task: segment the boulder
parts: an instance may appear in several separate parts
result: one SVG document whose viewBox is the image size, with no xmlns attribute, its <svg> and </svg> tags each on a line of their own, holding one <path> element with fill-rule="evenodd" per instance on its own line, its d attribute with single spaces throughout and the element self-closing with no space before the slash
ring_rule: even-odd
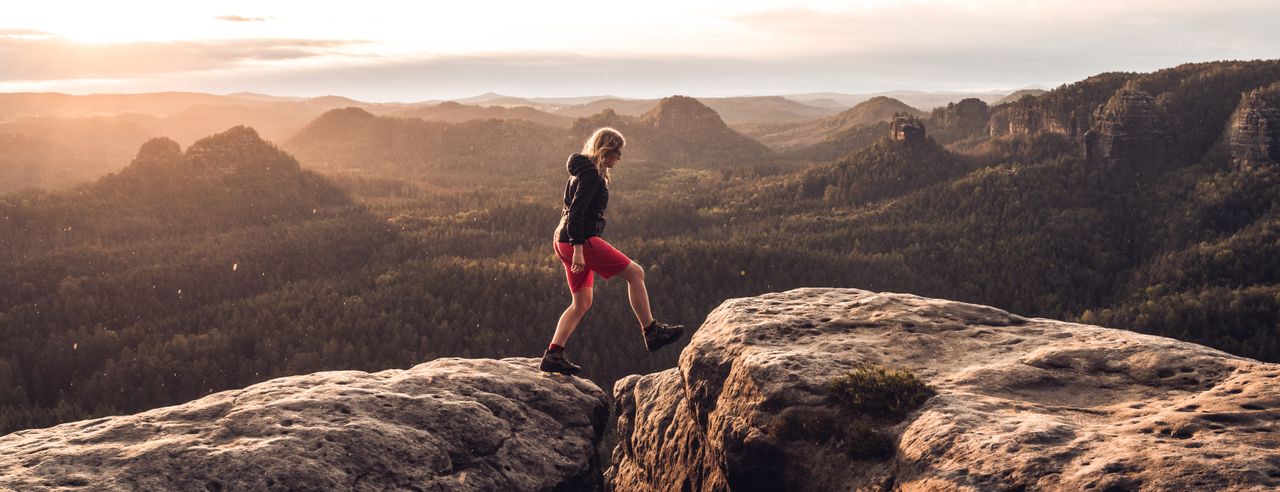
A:
<svg viewBox="0 0 1280 492">
<path fill-rule="evenodd" d="M 1280 365 L 1263 363 L 1190 343 L 1116 329 L 1017 316 L 992 307 L 899 294 L 846 289 L 801 289 L 727 301 L 710 315 L 682 353 L 677 369 L 621 379 L 614 387 L 618 440 L 606 478 L 615 490 L 791 490 L 798 491 L 839 490 L 1273 490 L 1280 485 Z M 837 395 L 833 381 L 869 367 L 905 371 L 931 387 L 931 396 L 894 418 L 873 415 Z"/>
<path fill-rule="evenodd" d="M 608 415 L 603 391 L 585 379 L 541 374 L 534 359 L 437 359 L 405 370 L 323 372 L 275 379 L 240 389 L 220 392 L 183 404 L 139 413 L 74 422 L 43 429 L 28 429 L 0 437 L 0 490 L 460 490 L 598 490 L 603 486 L 596 450 Z"/>
</svg>

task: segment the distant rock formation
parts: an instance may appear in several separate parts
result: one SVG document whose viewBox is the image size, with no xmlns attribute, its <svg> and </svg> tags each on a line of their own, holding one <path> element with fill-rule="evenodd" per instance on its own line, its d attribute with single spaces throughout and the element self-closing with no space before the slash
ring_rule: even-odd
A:
<svg viewBox="0 0 1280 492">
<path fill-rule="evenodd" d="M 959 135 L 979 135 L 986 128 L 990 117 L 989 106 L 982 100 L 975 98 L 967 98 L 955 103 L 950 103 L 944 107 L 935 108 L 930 116 L 931 123 L 934 127 L 935 136 L 939 130 L 954 132 Z"/>
<path fill-rule="evenodd" d="M 808 154 L 814 154 L 805 148 L 832 146 L 839 148 L 844 152 L 828 153 L 817 160 L 829 159 L 847 152 L 860 149 L 880 138 L 884 133 L 884 125 L 893 120 L 894 115 L 903 113 L 922 118 L 928 114 L 891 97 L 875 96 L 835 115 L 814 121 L 769 132 L 759 135 L 760 141 L 772 148 Z M 869 132 L 864 130 L 875 128 Z M 813 155 L 806 155 L 807 159 Z"/>
<path fill-rule="evenodd" d="M 1243 96 L 1242 101 L 1232 118 L 1229 130 L 1229 144 L 1232 162 L 1239 169 L 1256 169 L 1273 166 L 1280 162 L 1280 84 L 1274 84 L 1268 88 L 1253 90 Z"/>
<path fill-rule="evenodd" d="M 439 359 L 405 370 L 324 372 L 275 379 L 240 389 L 216 393 L 185 404 L 129 415 L 74 422 L 43 429 L 24 430 L 0 437 L 0 488 L 26 491 L 80 488 L 87 490 L 510 490 L 515 491 L 600 490 L 602 483 L 595 447 L 601 438 L 607 414 L 604 392 L 585 379 L 543 375 L 531 359 Z"/>
<path fill-rule="evenodd" d="M 1273 490 L 1280 485 L 1280 385 L 1280 365 L 1262 363 L 1198 345 L 1121 330 L 1016 316 L 991 307 L 906 295 L 846 289 L 801 289 L 724 302 L 698 330 L 673 370 L 621 379 L 614 387 L 619 439 L 607 477 L 616 490 L 764 491 L 769 490 Z M 867 366 L 906 369 L 932 387 L 936 394 L 900 419 L 874 418 L 833 397 L 833 379 Z"/>
<path fill-rule="evenodd" d="M 987 126 L 989 136 L 994 137 L 1009 135 L 1032 135 L 1043 132 L 1074 136 L 1078 133 L 1076 114 L 1073 110 L 1045 103 L 1042 99 L 1034 97 L 1025 97 L 1021 99 L 1000 107 L 998 111 L 993 112 Z"/>
<path fill-rule="evenodd" d="M 923 142 L 926 135 L 924 124 L 917 118 L 911 114 L 899 113 L 894 115 L 893 119 L 890 124 L 890 137 L 894 140 L 909 143 Z"/>
<path fill-rule="evenodd" d="M 1098 108 L 1093 117 L 1093 128 L 1085 134 L 1085 148 L 1086 158 L 1090 163 L 1111 167 L 1137 164 L 1143 162 L 1158 162 L 1167 156 L 1172 142 L 1170 130 L 1158 113 L 1155 99 L 1149 94 L 1141 90 L 1123 89 L 1116 92 L 1106 104 Z"/>
</svg>

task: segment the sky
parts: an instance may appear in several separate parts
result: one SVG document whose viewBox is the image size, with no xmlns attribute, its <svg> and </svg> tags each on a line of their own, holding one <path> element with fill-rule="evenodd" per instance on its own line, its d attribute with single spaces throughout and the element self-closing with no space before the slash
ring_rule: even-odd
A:
<svg viewBox="0 0 1280 492">
<path fill-rule="evenodd" d="M 418 101 L 461 98 L 489 92 L 525 97 L 612 96 L 645 98 L 679 94 L 706 97 L 824 92 L 861 93 L 897 90 L 980 91 L 1056 86 L 1107 71 L 1150 71 L 1195 61 L 1280 58 L 1280 36 L 1273 31 L 1280 19 L 1280 1 L 1092 0 L 873 0 L 834 2 L 648 0 L 644 2 L 530 1 L 359 1 L 225 0 L 201 2 L 123 0 L 83 1 L 6 1 L 0 20 L 0 92 L 120 93 L 190 91 L 224 94 L 245 91 L 287 96 L 340 95 L 371 102 Z"/>
</svg>

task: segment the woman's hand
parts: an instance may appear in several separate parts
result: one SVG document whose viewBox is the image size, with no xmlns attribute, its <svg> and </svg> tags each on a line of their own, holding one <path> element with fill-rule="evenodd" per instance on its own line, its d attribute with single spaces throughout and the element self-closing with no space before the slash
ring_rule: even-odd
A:
<svg viewBox="0 0 1280 492">
<path fill-rule="evenodd" d="M 583 244 L 573 244 L 573 251 L 571 271 L 574 273 L 579 273 L 585 269 L 585 261 L 583 255 Z"/>
</svg>

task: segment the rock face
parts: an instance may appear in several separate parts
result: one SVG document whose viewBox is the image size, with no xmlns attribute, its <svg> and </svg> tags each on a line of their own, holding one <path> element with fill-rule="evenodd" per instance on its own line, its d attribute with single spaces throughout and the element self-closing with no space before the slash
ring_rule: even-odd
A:
<svg viewBox="0 0 1280 492">
<path fill-rule="evenodd" d="M 1076 112 L 1058 105 L 1048 105 L 1038 98 L 1023 98 L 1003 106 L 992 112 L 988 125 L 988 136 L 995 137 L 1010 135 L 1032 135 L 1044 132 L 1072 136 L 1077 136 Z"/>
<path fill-rule="evenodd" d="M 846 289 L 802 289 L 727 301 L 709 316 L 682 354 L 677 369 L 620 380 L 614 389 L 619 441 L 607 476 L 615 490 L 971 490 L 1272 490 L 1280 485 L 1280 366 L 1237 357 L 1202 346 L 1115 329 L 1016 316 L 990 307 L 905 295 Z M 830 380 L 866 364 L 910 370 L 937 392 L 901 421 L 872 422 L 875 431 L 891 437 L 890 450 L 879 458 L 849 452 L 850 444 L 819 432 L 779 435 L 777 423 L 796 411 L 833 421 L 861 419 L 845 403 L 832 400 Z M 818 428 L 842 428 L 847 423 L 814 421 Z"/>
<path fill-rule="evenodd" d="M 1245 95 L 1239 107 L 1232 118 L 1229 134 L 1229 143 L 1232 161 L 1238 168 L 1253 169 L 1273 166 L 1280 162 L 1280 84 L 1275 84 L 1268 88 L 1251 91 Z"/>
<path fill-rule="evenodd" d="M 955 103 L 950 103 L 945 107 L 940 107 L 933 110 L 931 117 L 935 130 L 943 128 L 967 135 L 978 134 L 987 127 L 990 116 L 989 106 L 982 100 L 975 98 L 967 98 Z"/>
<path fill-rule="evenodd" d="M 1093 129 L 1085 134 L 1086 157 L 1089 162 L 1099 165 L 1114 167 L 1161 160 L 1167 153 L 1172 141 L 1169 129 L 1158 113 L 1156 102 L 1150 94 L 1137 90 L 1121 89 L 1107 103 L 1096 111 L 1093 120 Z"/>
<path fill-rule="evenodd" d="M 926 134 L 925 126 L 920 120 L 911 114 L 903 113 L 899 113 L 894 115 L 890 125 L 890 137 L 895 140 L 909 143 L 920 142 L 924 141 Z"/>
<path fill-rule="evenodd" d="M 108 417 L 16 432 L 0 438 L 0 489 L 27 490 L 69 489 L 86 490 L 599 490 L 602 484 L 595 451 L 607 418 L 604 392 L 584 379 L 542 375 L 533 359 L 439 359 L 405 370 L 324 372 L 276 379 L 244 388 L 216 393 L 192 402 L 133 415 Z"/>
</svg>

